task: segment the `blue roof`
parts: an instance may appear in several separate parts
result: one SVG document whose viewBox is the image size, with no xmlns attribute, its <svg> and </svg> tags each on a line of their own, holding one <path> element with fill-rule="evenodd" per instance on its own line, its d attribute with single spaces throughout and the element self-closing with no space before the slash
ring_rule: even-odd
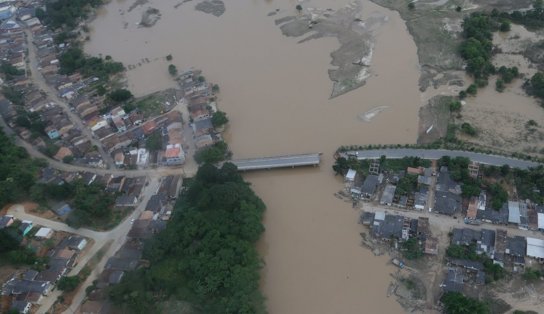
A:
<svg viewBox="0 0 544 314">
<path fill-rule="evenodd" d="M 61 216 L 65 216 L 69 214 L 72 210 L 72 208 L 67 204 L 65 204 L 59 208 L 55 209 L 54 211 L 57 215 Z"/>
</svg>

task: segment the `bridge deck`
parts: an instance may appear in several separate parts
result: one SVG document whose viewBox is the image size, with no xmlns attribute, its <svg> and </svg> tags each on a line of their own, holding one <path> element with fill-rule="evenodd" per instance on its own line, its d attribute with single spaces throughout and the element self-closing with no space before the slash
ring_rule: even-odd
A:
<svg viewBox="0 0 544 314">
<path fill-rule="evenodd" d="M 250 159 L 246 159 L 232 160 L 231 162 L 237 166 L 239 170 L 243 171 L 254 170 L 281 168 L 289 167 L 312 166 L 319 165 L 320 161 L 320 153 L 315 153 L 313 154 L 307 154 L 293 155 L 283 156 L 267 157 Z"/>
</svg>

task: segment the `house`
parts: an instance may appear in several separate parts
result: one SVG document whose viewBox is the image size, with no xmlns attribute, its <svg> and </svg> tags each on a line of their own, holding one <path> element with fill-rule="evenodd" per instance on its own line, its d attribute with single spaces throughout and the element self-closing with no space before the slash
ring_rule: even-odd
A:
<svg viewBox="0 0 544 314">
<path fill-rule="evenodd" d="M 145 135 L 148 135 L 154 132 L 157 127 L 157 125 L 155 121 L 154 120 L 150 120 L 150 121 L 145 122 L 142 127 L 143 131 Z"/>
<path fill-rule="evenodd" d="M 422 187 L 421 187 L 419 191 L 419 192 L 414 193 L 414 208 L 418 210 L 424 210 L 427 203 L 428 197 L 428 188 Z"/>
<path fill-rule="evenodd" d="M 471 220 L 475 220 L 477 216 L 478 208 L 478 198 L 474 197 L 471 197 L 469 203 L 467 210 L 466 217 L 467 219 Z"/>
<path fill-rule="evenodd" d="M 115 205 L 117 207 L 136 207 L 138 203 L 138 198 L 135 196 L 127 195 L 123 195 L 116 198 Z"/>
<path fill-rule="evenodd" d="M 422 167 L 415 168 L 411 167 L 407 167 L 406 173 L 409 174 L 416 175 L 420 175 L 424 174 L 424 168 Z"/>
<path fill-rule="evenodd" d="M 54 211 L 58 216 L 63 217 L 67 217 L 70 212 L 72 212 L 73 209 L 66 203 L 61 203 L 61 204 L 53 209 L 53 213 Z"/>
<path fill-rule="evenodd" d="M 150 211 L 154 213 L 157 213 L 162 212 L 167 204 L 166 196 L 162 194 L 156 194 L 152 196 L 151 197 L 146 205 L 145 209 L 146 211 Z"/>
<path fill-rule="evenodd" d="M 67 147 L 61 147 L 58 151 L 53 158 L 59 160 L 59 161 L 63 161 L 63 159 L 69 156 L 73 156 L 73 154 L 71 150 Z"/>
<path fill-rule="evenodd" d="M 524 257 L 526 254 L 526 241 L 525 237 L 520 236 L 516 236 L 514 237 L 508 237 L 507 240 L 507 244 L 505 252 L 508 256 L 509 255 L 516 257 Z"/>
<path fill-rule="evenodd" d="M 2 287 L 2 295 L 18 295 L 35 292 L 41 295 L 47 295 L 52 287 L 49 281 L 27 280 L 21 279 L 13 277 L 5 283 Z"/>
<path fill-rule="evenodd" d="M 126 179 L 126 177 L 122 176 L 118 176 L 116 177 L 112 177 L 108 182 L 106 186 L 106 191 L 109 192 L 114 193 L 119 192 L 121 191 L 123 186 Z"/>
<path fill-rule="evenodd" d="M 174 176 L 170 176 L 164 177 L 161 182 L 161 184 L 157 193 L 160 194 L 166 195 L 170 200 L 176 199 L 179 193 L 178 192 L 178 188 L 179 182 L 181 177 L 178 175 Z"/>
<path fill-rule="evenodd" d="M 117 130 L 117 132 L 125 132 L 127 129 L 127 127 L 125 123 L 121 117 L 114 117 L 112 120 L 112 121 L 115 126 Z"/>
<path fill-rule="evenodd" d="M 362 212 L 362 214 L 360 216 L 359 223 L 369 226 L 372 225 L 374 220 L 375 214 L 374 212 Z"/>
<path fill-rule="evenodd" d="M 438 239 L 433 237 L 429 237 L 425 240 L 424 253 L 426 254 L 433 255 L 437 255 L 438 253 Z"/>
<path fill-rule="evenodd" d="M 124 165 L 125 157 L 124 153 L 122 151 L 118 151 L 120 152 L 115 153 L 114 157 L 115 165 L 118 167 L 120 167 Z"/>
<path fill-rule="evenodd" d="M 539 259 L 544 259 L 544 240 L 539 239 L 530 237 L 526 237 L 527 248 L 527 252 L 526 254 L 527 256 Z"/>
<path fill-rule="evenodd" d="M 447 274 L 446 279 L 442 286 L 445 292 L 462 292 L 464 285 L 464 274 L 460 269 L 454 268 L 449 268 Z"/>
<path fill-rule="evenodd" d="M 47 239 L 51 238 L 51 237 L 53 234 L 53 230 L 49 228 L 43 227 L 38 230 L 38 231 L 35 235 L 36 238 Z"/>
<path fill-rule="evenodd" d="M 508 223 L 517 224 L 519 225 L 521 223 L 520 214 L 520 202 L 508 201 L 508 213 L 509 211 L 508 219 Z"/>
<path fill-rule="evenodd" d="M 508 243 L 507 238 L 507 231 L 503 229 L 497 229 L 496 231 L 495 242 L 495 247 L 493 256 L 493 262 L 494 264 L 498 264 L 502 267 L 504 267 L 504 256 L 505 256 Z"/>
<path fill-rule="evenodd" d="M 382 221 L 381 218 L 376 212 L 374 222 L 372 228 L 372 235 L 377 238 L 388 240 L 394 238 L 400 239 L 403 235 L 404 217 L 399 215 L 385 215 Z"/>
<path fill-rule="evenodd" d="M 177 144 L 173 145 L 167 145 L 167 147 L 164 155 L 165 163 L 170 166 L 183 164 L 185 161 L 185 154 L 180 144 Z"/>
<path fill-rule="evenodd" d="M 424 185 L 428 186 L 432 185 L 432 177 L 428 176 L 425 176 L 419 175 L 417 179 L 418 184 L 420 185 Z"/>
<path fill-rule="evenodd" d="M 387 184 L 382 194 L 382 196 L 380 200 L 380 205 L 384 205 L 391 206 L 393 201 L 394 193 L 395 195 L 396 186 L 395 186 L 391 184 Z"/>
<path fill-rule="evenodd" d="M 373 175 L 368 175 L 365 179 L 361 188 L 361 196 L 366 199 L 370 199 L 373 198 L 377 190 L 377 188 L 380 182 L 381 181 L 379 176 Z"/>
<path fill-rule="evenodd" d="M 198 149 L 212 145 L 215 142 L 210 134 L 205 134 L 197 137 L 195 137 L 194 142 L 197 149 Z"/>
<path fill-rule="evenodd" d="M 8 227 L 12 225 L 14 222 L 15 221 L 13 216 L 11 215 L 7 215 L 0 217 L 0 229 L 3 229 Z"/>
<path fill-rule="evenodd" d="M 80 236 L 70 236 L 66 238 L 65 238 L 59 243 L 58 247 L 61 248 L 67 248 L 71 250 L 77 250 L 79 251 L 83 250 L 86 246 L 88 242 L 84 237 Z"/>
<path fill-rule="evenodd" d="M 347 182 L 353 183 L 355 180 L 356 174 L 357 174 L 356 170 L 350 169 L 349 169 L 344 178 L 344 181 Z"/>
<path fill-rule="evenodd" d="M 509 214 L 508 206 L 506 202 L 499 210 L 496 210 L 492 208 L 487 208 L 484 210 L 478 210 L 477 213 L 477 219 L 486 222 L 496 224 L 508 224 Z"/>
<path fill-rule="evenodd" d="M 460 196 L 450 192 L 443 192 L 437 190 L 435 194 L 435 203 L 433 209 L 436 212 L 443 214 L 452 216 L 453 215 L 460 210 L 461 202 L 461 198 Z"/>
<path fill-rule="evenodd" d="M 111 286 L 112 285 L 120 283 L 124 275 L 124 271 L 120 270 L 113 270 L 108 277 L 108 282 Z"/>
<path fill-rule="evenodd" d="M 204 134 L 208 134 L 212 132 L 214 128 L 210 118 L 206 118 L 208 119 L 204 119 L 196 121 L 192 124 L 194 136 L 197 137 Z"/>
<path fill-rule="evenodd" d="M 45 129 L 45 130 L 49 138 L 53 140 L 59 138 L 60 136 L 59 132 L 54 126 L 50 126 Z"/>
<path fill-rule="evenodd" d="M 32 307 L 32 305 L 30 302 L 22 300 L 16 300 L 12 301 L 10 310 L 20 314 L 25 314 L 29 313 Z"/>
<path fill-rule="evenodd" d="M 21 232 L 22 236 L 26 236 L 29 233 L 33 226 L 33 222 L 31 221 L 25 220 L 24 219 L 19 227 L 19 231 Z"/>
</svg>

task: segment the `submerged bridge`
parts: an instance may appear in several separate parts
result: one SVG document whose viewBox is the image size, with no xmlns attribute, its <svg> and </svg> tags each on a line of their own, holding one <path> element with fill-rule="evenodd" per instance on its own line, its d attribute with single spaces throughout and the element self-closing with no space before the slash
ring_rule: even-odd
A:
<svg viewBox="0 0 544 314">
<path fill-rule="evenodd" d="M 292 155 L 247 159 L 232 160 L 231 163 L 235 164 L 238 168 L 241 171 L 262 170 L 278 168 L 291 168 L 303 166 L 315 166 L 319 165 L 320 161 L 320 157 L 321 153 L 315 153 L 311 154 L 306 154 Z"/>
</svg>

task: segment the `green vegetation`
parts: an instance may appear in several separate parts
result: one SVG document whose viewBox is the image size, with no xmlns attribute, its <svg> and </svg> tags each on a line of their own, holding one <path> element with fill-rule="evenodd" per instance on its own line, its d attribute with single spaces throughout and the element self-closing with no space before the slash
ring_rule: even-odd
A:
<svg viewBox="0 0 544 314">
<path fill-rule="evenodd" d="M 543 100 L 544 100 L 544 73 L 540 72 L 534 74 L 531 79 L 526 82 L 524 86 L 528 93 Z"/>
<path fill-rule="evenodd" d="M 360 162 L 354 157 L 345 158 L 343 157 L 338 157 L 335 162 L 335 163 L 332 167 L 336 175 L 340 175 L 344 176 L 350 168 L 351 169 L 360 170 Z"/>
<path fill-rule="evenodd" d="M 475 96 L 477 93 L 477 86 L 476 84 L 472 84 L 467 88 L 466 92 L 468 95 Z"/>
<path fill-rule="evenodd" d="M 303 9 L 301 5 L 299 4 L 296 5 L 296 10 L 300 13 Z"/>
<path fill-rule="evenodd" d="M 463 24 L 463 35 L 465 39 L 460 48 L 461 57 L 466 61 L 467 65 L 466 71 L 477 79 L 480 78 L 486 78 L 495 71 L 491 62 L 492 52 L 492 32 L 497 28 L 494 20 L 484 13 L 476 12 L 465 18 Z M 468 90 L 467 93 L 471 94 Z"/>
<path fill-rule="evenodd" d="M 506 190 L 498 183 L 494 183 L 488 186 L 488 191 L 491 197 L 491 207 L 496 210 L 499 210 L 503 205 L 505 203 L 508 201 L 508 194 Z"/>
<path fill-rule="evenodd" d="M 413 260 L 421 258 L 423 255 L 423 250 L 420 243 L 418 239 L 414 237 L 413 237 L 403 243 L 402 244 L 402 249 L 403 255 L 406 259 Z"/>
<path fill-rule="evenodd" d="M 380 168 L 385 171 L 398 171 L 405 170 L 409 167 L 417 168 L 418 167 L 430 167 L 431 161 L 426 159 L 422 159 L 418 157 L 405 157 L 401 159 L 387 159 L 382 156 L 380 160 Z"/>
<path fill-rule="evenodd" d="M 478 300 L 472 298 L 466 297 L 462 294 L 458 292 L 447 292 L 442 296 L 441 301 L 444 306 L 444 313 L 449 314 L 490 314 L 489 306 L 485 303 Z"/>
<path fill-rule="evenodd" d="M 114 203 L 114 195 L 106 192 L 103 185 L 96 183 L 89 185 L 87 185 L 80 181 L 78 181 L 73 186 L 74 196 L 71 203 L 74 209 L 69 215 L 67 219 L 67 224 L 75 228 L 78 228 L 84 226 L 90 226 L 99 227 L 110 220 L 112 213 L 112 209 L 111 208 Z"/>
<path fill-rule="evenodd" d="M 459 101 L 452 101 L 449 106 L 450 111 L 453 112 L 459 112 L 461 110 L 462 106 L 461 102 Z"/>
<path fill-rule="evenodd" d="M 108 94 L 108 98 L 113 101 L 116 102 L 123 102 L 133 98 L 133 95 L 129 90 L 125 89 L 116 89 Z"/>
<path fill-rule="evenodd" d="M 461 128 L 460 128 L 462 132 L 470 136 L 475 136 L 477 133 L 476 129 L 470 124 L 466 122 L 464 122 L 463 124 L 462 122 Z"/>
<path fill-rule="evenodd" d="M 516 78 L 519 76 L 519 72 L 518 68 L 514 66 L 514 67 L 509 68 L 504 66 L 502 66 L 498 69 L 498 73 L 501 78 L 504 82 L 505 83 L 510 83 Z"/>
<path fill-rule="evenodd" d="M 146 138 L 146 148 L 150 151 L 157 151 L 162 149 L 163 145 L 162 137 L 161 132 L 157 131 L 155 132 L 154 132 Z"/>
<path fill-rule="evenodd" d="M 36 10 L 36 16 L 44 23 L 55 29 L 56 28 L 64 27 L 70 29 L 72 29 L 76 27 L 80 19 L 85 19 L 90 12 L 91 8 L 95 8 L 102 4 L 102 0 L 46 0 L 45 3 L 46 10 L 45 11 L 41 9 Z"/>
<path fill-rule="evenodd" d="M 504 21 L 500 24 L 499 31 L 502 32 L 509 32 L 511 29 L 511 24 L 510 22 L 505 20 L 506 21 Z"/>
<path fill-rule="evenodd" d="M 120 284 L 112 287 L 109 294 L 113 302 L 124 307 L 128 312 L 135 313 L 161 312 L 161 304 L 167 300 L 176 300 L 188 302 L 200 313 L 219 313 L 223 314 L 236 313 L 265 313 L 264 299 L 259 290 L 259 272 L 262 266 L 262 262 L 254 245 L 265 229 L 261 222 L 265 206 L 244 181 L 233 164 L 227 163 L 219 169 L 209 164 L 203 165 L 191 181 L 176 205 L 173 217 L 166 229 L 145 245 L 144 258 L 150 261 L 150 267 L 127 273 Z"/>
<path fill-rule="evenodd" d="M 23 94 L 22 92 L 17 90 L 12 87 L 8 86 L 3 86 L 2 88 L 2 92 L 5 98 L 13 103 L 14 105 L 19 106 L 23 106 L 24 104 L 24 99 Z"/>
<path fill-rule="evenodd" d="M 171 64 L 168 67 L 168 71 L 171 76 L 176 76 L 178 72 L 177 67 L 175 65 Z"/>
<path fill-rule="evenodd" d="M 170 54 L 166 56 L 166 60 L 168 61 L 172 61 L 173 58 L 171 54 Z"/>
<path fill-rule="evenodd" d="M 82 279 L 78 276 L 64 276 L 58 281 L 57 285 L 58 289 L 66 292 L 70 292 L 76 289 L 79 284 L 80 284 L 81 280 Z"/>
<path fill-rule="evenodd" d="M 43 135 L 45 134 L 45 125 L 41 118 L 40 114 L 36 112 L 30 112 L 20 109 L 22 110 L 17 110 L 17 117 L 15 118 L 15 122 L 17 126 L 26 128 L 31 131 L 34 136 Z"/>
<path fill-rule="evenodd" d="M 501 13 L 499 14 L 501 17 L 510 19 L 512 22 L 526 26 L 528 29 L 533 30 L 540 29 L 544 27 L 544 17 L 543 0 L 535 0 L 533 3 L 533 9 L 521 12 L 522 11 L 514 11 L 511 13 Z M 496 14 L 496 11 L 493 12 Z"/>
<path fill-rule="evenodd" d="M 398 181 L 397 186 L 395 193 L 397 195 L 406 196 L 411 194 L 416 191 L 417 187 L 417 175 L 409 174 L 407 174 L 404 176 Z"/>
<path fill-rule="evenodd" d="M 505 272 L 504 268 L 497 264 L 494 264 L 493 260 L 489 258 L 485 258 L 484 262 L 483 263 L 484 267 L 484 271 L 486 275 L 486 282 L 498 281 L 499 280 L 505 277 Z"/>
<path fill-rule="evenodd" d="M 30 189 L 34 184 L 39 168 L 44 166 L 44 162 L 39 160 L 31 159 L 26 150 L 15 145 L 10 138 L 6 136 L 4 132 L 0 130 L 0 208 L 10 203 L 25 199 Z"/>
<path fill-rule="evenodd" d="M 414 2 L 410 2 L 408 5 L 408 9 L 412 10 L 415 9 L 415 3 Z"/>
<path fill-rule="evenodd" d="M 200 164 L 206 163 L 210 163 L 214 164 L 225 160 L 230 157 L 230 153 L 227 145 L 223 140 L 212 145 L 201 149 L 196 152 L 194 156 L 195 160 Z"/>
<path fill-rule="evenodd" d="M 544 274 L 539 270 L 530 268 L 531 267 L 527 267 L 525 270 L 524 274 L 522 275 L 523 279 L 527 280 L 528 281 L 535 281 L 541 278 Z"/>
<path fill-rule="evenodd" d="M 213 114 L 211 121 L 214 127 L 215 128 L 219 128 L 223 126 L 229 122 L 228 118 L 225 112 L 219 111 L 218 111 Z"/>
<path fill-rule="evenodd" d="M 480 261 L 482 260 L 482 256 L 476 253 L 476 243 L 471 243 L 471 244 L 467 246 L 463 245 L 452 244 L 447 248 L 446 252 L 446 256 L 450 257 L 451 258 L 462 259 L 474 261 Z"/>
<path fill-rule="evenodd" d="M 513 174 L 517 192 L 520 199 L 529 199 L 534 202 L 540 204 L 544 202 L 544 167 L 540 166 L 529 170 L 513 169 Z"/>
<path fill-rule="evenodd" d="M 15 227 L 11 226 L 10 227 L 0 230 L 0 266 L 4 261 L 14 265 L 35 265 L 39 268 L 43 266 L 42 264 L 46 262 L 46 259 L 41 258 L 37 258 L 33 250 L 30 249 L 21 245 L 22 238 Z"/>
<path fill-rule="evenodd" d="M 104 59 L 97 57 L 90 57 L 86 56 L 81 48 L 77 47 L 72 47 L 59 56 L 60 74 L 65 74 L 69 75 L 79 71 L 84 77 L 96 76 L 107 81 L 110 76 L 124 71 L 124 67 L 122 63 Z"/>
<path fill-rule="evenodd" d="M 497 79 L 496 82 L 496 90 L 499 92 L 503 92 L 505 88 L 504 81 L 501 79 Z"/>
<path fill-rule="evenodd" d="M 143 114 L 145 118 L 150 118 L 148 117 L 156 116 L 163 113 L 164 109 L 164 98 L 158 94 L 152 94 L 136 100 L 130 103 L 124 107 L 127 112 L 129 112 L 135 109 L 139 110 Z"/>
<path fill-rule="evenodd" d="M 4 61 L 2 61 L 0 65 L 0 73 L 4 74 L 5 77 L 8 81 L 13 79 L 13 77 L 22 75 L 26 72 L 25 71 L 17 68 L 12 65 L 11 64 Z"/>
</svg>

